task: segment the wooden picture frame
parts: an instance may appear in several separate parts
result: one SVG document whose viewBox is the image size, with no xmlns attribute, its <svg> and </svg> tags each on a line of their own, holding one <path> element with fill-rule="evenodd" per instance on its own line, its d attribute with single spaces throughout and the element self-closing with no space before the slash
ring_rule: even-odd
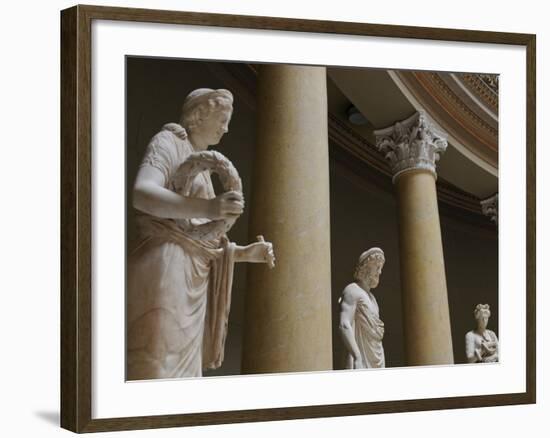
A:
<svg viewBox="0 0 550 438">
<path fill-rule="evenodd" d="M 306 20 L 282 18 L 87 6 L 76 6 L 61 12 L 61 338 L 61 426 L 75 432 L 89 432 L 199 425 L 371 414 L 536 403 L 536 327 L 535 254 L 536 182 L 535 143 L 536 35 L 358 23 Z M 93 20 L 104 20 L 285 31 L 461 42 L 471 42 L 522 46 L 526 48 L 526 121 L 527 168 L 526 217 L 527 225 L 526 248 L 526 392 L 518 393 L 323 405 L 115 418 L 92 418 L 92 274 L 91 270 L 92 224 L 92 159 L 91 152 L 92 130 L 92 100 L 91 81 L 92 59 L 92 24 Z"/>
</svg>

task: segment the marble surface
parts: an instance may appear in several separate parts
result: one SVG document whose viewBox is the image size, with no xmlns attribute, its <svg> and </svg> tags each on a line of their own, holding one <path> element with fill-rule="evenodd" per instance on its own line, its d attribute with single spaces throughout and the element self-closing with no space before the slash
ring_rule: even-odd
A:
<svg viewBox="0 0 550 438">
<path fill-rule="evenodd" d="M 379 306 L 371 290 L 378 286 L 380 275 L 385 262 L 384 252 L 379 248 L 371 248 L 361 254 L 357 263 L 354 276 L 354 281 L 346 286 L 339 301 L 340 313 L 339 330 L 348 353 L 345 367 L 349 369 L 376 368 L 385 368 L 384 348 L 382 342 L 384 334 L 384 324 L 379 315 Z"/>
<path fill-rule="evenodd" d="M 487 329 L 489 319 L 491 315 L 489 304 L 478 304 L 474 311 L 474 315 L 477 325 L 475 329 L 468 332 L 465 337 L 465 352 L 468 363 L 490 363 L 499 361 L 499 342 L 495 333 L 491 330 Z"/>
<path fill-rule="evenodd" d="M 133 202 L 141 241 L 128 256 L 127 285 L 127 379 L 132 380 L 202 376 L 203 369 L 218 368 L 223 362 L 231 297 L 234 263 L 239 262 L 266 263 L 273 266 L 275 260 L 272 244 L 261 239 L 243 247 L 229 241 L 225 233 L 229 227 L 243 212 L 244 202 L 240 178 L 230 162 L 221 153 L 205 151 L 209 146 L 218 144 L 228 129 L 233 109 L 233 96 L 228 90 L 198 89 L 189 94 L 184 101 L 180 123 L 168 123 L 150 141 L 136 178 L 133 193 Z M 214 170 L 220 174 L 226 192 L 217 196 L 214 191 L 210 175 Z M 204 232 L 194 232 L 215 223 L 222 224 Z"/>
</svg>

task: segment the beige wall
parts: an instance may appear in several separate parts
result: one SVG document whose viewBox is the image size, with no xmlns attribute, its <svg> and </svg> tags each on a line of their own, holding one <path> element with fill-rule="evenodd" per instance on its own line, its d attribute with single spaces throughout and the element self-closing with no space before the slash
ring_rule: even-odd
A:
<svg viewBox="0 0 550 438">
<path fill-rule="evenodd" d="M 337 330 L 338 313 L 337 298 L 346 284 L 351 281 L 356 259 L 363 250 L 372 246 L 380 246 L 386 253 L 386 262 L 379 286 L 374 292 L 379 303 L 386 330 L 384 342 L 387 366 L 404 366 L 404 359 L 398 251 L 396 203 L 393 193 L 352 172 L 333 155 L 330 168 L 331 214 L 332 291 L 334 366 L 340 368 L 343 349 Z M 178 120 L 181 105 L 188 92 L 201 87 L 219 88 L 228 87 L 205 63 L 157 59 L 127 58 L 127 193 L 129 197 L 137 168 L 147 142 L 165 123 Z M 444 247 L 455 360 L 464 362 L 463 343 L 464 333 L 473 327 L 472 309 L 479 302 L 491 304 L 493 311 L 490 327 L 498 334 L 497 288 L 498 266 L 498 245 L 495 231 L 484 229 L 454 218 L 442 211 L 441 220 Z M 234 105 L 234 112 L 229 131 L 217 148 L 235 164 L 243 180 L 245 198 L 250 199 L 250 178 L 254 157 L 255 119 L 254 112 L 237 94 Z M 246 265 L 240 264 L 236 266 L 225 363 L 221 368 L 206 375 L 239 374 L 242 340 L 242 327 L 246 281 Z M 246 244 L 248 215 L 246 210 L 228 235 L 239 244 Z M 130 250 L 135 242 L 133 211 L 127 202 L 127 242 Z M 304 269 L 316 269 L 310 265 L 304 259 Z"/>
</svg>

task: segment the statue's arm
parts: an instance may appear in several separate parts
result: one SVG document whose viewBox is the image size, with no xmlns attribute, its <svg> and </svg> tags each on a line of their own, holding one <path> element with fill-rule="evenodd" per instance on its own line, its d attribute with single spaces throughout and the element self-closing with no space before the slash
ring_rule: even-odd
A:
<svg viewBox="0 0 550 438">
<path fill-rule="evenodd" d="M 469 332 L 465 337 L 465 350 L 466 356 L 468 363 L 472 363 L 481 362 L 482 358 L 479 349 L 475 349 L 475 338 L 473 334 Z"/>
<path fill-rule="evenodd" d="M 340 309 L 339 330 L 346 348 L 353 358 L 354 364 L 353 368 L 362 368 L 363 366 L 360 351 L 355 338 L 353 320 L 354 322 L 357 302 L 357 296 L 353 293 L 353 289 L 349 286 L 344 289 L 340 302 Z"/>
<path fill-rule="evenodd" d="M 236 192 L 227 192 L 211 200 L 199 198 L 187 197 L 182 196 L 164 187 L 165 178 L 162 172 L 153 166 L 142 166 L 137 175 L 133 191 L 133 204 L 134 208 L 157 217 L 177 219 L 202 218 L 215 219 L 229 219 L 242 214 L 244 206 L 241 193 Z"/>
<path fill-rule="evenodd" d="M 491 341 L 486 343 L 486 348 L 487 354 L 485 358 L 484 357 L 484 361 L 490 362 L 497 361 L 499 357 L 499 344 L 498 339 L 495 333 L 494 332 L 489 330 Z"/>
</svg>

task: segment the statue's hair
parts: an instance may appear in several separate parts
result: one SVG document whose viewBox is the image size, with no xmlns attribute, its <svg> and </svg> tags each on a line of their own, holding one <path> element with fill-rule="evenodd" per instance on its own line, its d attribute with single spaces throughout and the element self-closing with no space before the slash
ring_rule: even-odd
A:
<svg viewBox="0 0 550 438">
<path fill-rule="evenodd" d="M 476 320 L 480 318 L 483 314 L 486 314 L 489 318 L 491 315 L 491 313 L 489 304 L 477 304 L 475 309 L 474 312 L 474 316 Z"/>
<path fill-rule="evenodd" d="M 361 254 L 357 263 L 354 274 L 354 280 L 360 280 L 364 278 L 369 265 L 373 263 L 378 263 L 385 264 L 385 259 L 384 252 L 380 248 L 374 247 L 366 251 Z"/>
<path fill-rule="evenodd" d="M 187 96 L 183 104 L 180 119 L 180 123 L 187 131 L 191 131 L 213 112 L 221 110 L 233 111 L 233 96 L 230 91 L 223 89 L 216 89 L 202 88 L 193 91 Z"/>
</svg>

